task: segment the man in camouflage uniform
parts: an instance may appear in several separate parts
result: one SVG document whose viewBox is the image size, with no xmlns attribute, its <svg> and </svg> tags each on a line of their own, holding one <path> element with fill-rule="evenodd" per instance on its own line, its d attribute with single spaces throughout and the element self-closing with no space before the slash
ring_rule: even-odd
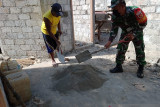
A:
<svg viewBox="0 0 160 107">
<path fill-rule="evenodd" d="M 125 37 L 127 42 L 120 43 L 117 47 L 118 51 L 116 58 L 116 62 L 117 64 L 115 68 L 109 71 L 112 73 L 118 73 L 123 72 L 122 64 L 125 59 L 125 54 L 128 48 L 129 42 L 130 41 L 132 41 L 134 45 L 136 53 L 136 57 L 137 63 L 139 66 L 138 70 L 137 71 L 137 77 L 142 78 L 144 77 L 143 72 L 144 66 L 146 63 L 145 58 L 144 47 L 143 34 L 143 30 L 147 24 L 147 18 L 143 11 L 139 8 L 135 6 L 126 6 L 126 4 L 124 0 L 112 0 L 111 3 L 111 8 L 113 9 L 112 22 L 112 29 L 110 35 L 109 41 L 106 43 L 105 47 L 108 48 L 116 36 L 118 31 L 118 27 L 121 27 L 122 31 L 122 33 L 120 39 L 121 40 Z"/>
</svg>

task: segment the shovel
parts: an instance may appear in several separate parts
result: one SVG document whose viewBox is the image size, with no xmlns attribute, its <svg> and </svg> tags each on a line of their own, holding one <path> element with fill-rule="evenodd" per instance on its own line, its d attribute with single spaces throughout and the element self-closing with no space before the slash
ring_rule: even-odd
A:
<svg viewBox="0 0 160 107">
<path fill-rule="evenodd" d="M 90 50 L 87 50 L 75 56 L 78 62 L 79 63 L 80 63 L 92 58 L 92 54 L 94 54 L 101 51 L 106 49 L 106 47 L 103 48 L 96 51 L 90 52 L 88 51 Z M 128 37 L 124 37 L 123 39 L 116 43 L 109 45 L 111 46 L 109 47 L 114 46 L 120 43 L 125 42 L 129 42 L 131 41 L 126 41 L 124 40 Z"/>
</svg>

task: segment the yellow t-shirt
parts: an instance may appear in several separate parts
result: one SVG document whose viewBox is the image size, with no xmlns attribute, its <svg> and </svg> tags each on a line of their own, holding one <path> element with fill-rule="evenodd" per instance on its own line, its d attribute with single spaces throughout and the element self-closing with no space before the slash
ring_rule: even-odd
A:
<svg viewBox="0 0 160 107">
<path fill-rule="evenodd" d="M 51 14 L 51 10 L 47 11 L 43 16 L 44 19 L 44 17 L 47 18 L 51 23 L 51 32 L 54 34 L 56 34 L 58 24 L 60 20 L 61 16 L 56 17 Z M 47 32 L 46 26 L 44 22 L 44 20 L 42 23 L 41 30 L 44 34 L 49 35 L 48 30 Z"/>
</svg>

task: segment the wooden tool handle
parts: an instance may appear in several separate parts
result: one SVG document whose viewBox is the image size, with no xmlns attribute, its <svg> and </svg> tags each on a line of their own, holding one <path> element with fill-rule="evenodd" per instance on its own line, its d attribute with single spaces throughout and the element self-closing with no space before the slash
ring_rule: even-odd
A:
<svg viewBox="0 0 160 107">
<path fill-rule="evenodd" d="M 95 54 L 96 53 L 106 49 L 106 47 L 103 47 L 103 48 L 93 52 L 91 52 L 91 54 Z M 120 43 L 118 41 L 117 43 L 111 44 L 110 47 L 114 46 Z"/>
</svg>

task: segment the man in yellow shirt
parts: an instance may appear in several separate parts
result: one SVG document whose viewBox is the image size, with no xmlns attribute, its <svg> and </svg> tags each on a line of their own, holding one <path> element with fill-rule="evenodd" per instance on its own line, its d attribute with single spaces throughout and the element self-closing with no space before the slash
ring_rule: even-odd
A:
<svg viewBox="0 0 160 107">
<path fill-rule="evenodd" d="M 42 24 L 41 29 L 43 36 L 48 52 L 51 56 L 52 60 L 52 63 L 54 67 L 59 65 L 55 62 L 54 55 L 54 50 L 60 46 L 59 36 L 62 34 L 60 24 L 60 20 L 62 13 L 62 8 L 60 4 L 59 3 L 55 3 L 52 6 L 51 5 L 52 9 L 46 12 L 43 16 L 43 20 Z M 58 30 L 57 32 L 57 28 L 58 26 Z"/>
</svg>

